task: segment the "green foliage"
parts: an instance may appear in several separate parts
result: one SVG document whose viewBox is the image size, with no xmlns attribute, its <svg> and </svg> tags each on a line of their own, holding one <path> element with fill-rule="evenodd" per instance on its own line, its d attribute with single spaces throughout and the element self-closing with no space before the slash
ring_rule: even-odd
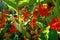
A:
<svg viewBox="0 0 60 40">
<path fill-rule="evenodd" d="M 55 4 L 54 13 L 58 16 L 56 17 L 60 17 L 59 10 L 59 2 L 60 1 L 56 0 Z"/>
<path fill-rule="evenodd" d="M 57 31 L 53 30 L 49 32 L 48 36 L 49 36 L 48 40 L 58 40 L 58 36 Z"/>
<path fill-rule="evenodd" d="M 0 2 L 0 9 L 1 11 L 3 7 L 3 3 L 1 2 Z"/>
<path fill-rule="evenodd" d="M 40 39 L 42 40 L 46 40 L 46 35 L 45 37 L 46 33 L 41 33 L 41 35 Z"/>
<path fill-rule="evenodd" d="M 30 39 L 31 37 L 31 36 L 27 31 L 26 33 L 26 37 Z"/>
<path fill-rule="evenodd" d="M 45 2 L 50 3 L 53 1 L 51 0 L 44 0 Z"/>
<path fill-rule="evenodd" d="M 13 40 L 18 40 L 18 35 L 15 34 L 15 36 Z"/>
<path fill-rule="evenodd" d="M 33 12 L 34 6 L 35 5 L 27 5 L 25 8 L 31 12 Z"/>
<path fill-rule="evenodd" d="M 8 21 L 6 25 L 7 28 L 9 29 L 12 25 L 11 26 L 11 21 Z"/>
<path fill-rule="evenodd" d="M 13 40 L 9 38 L 5 38 L 7 39 L 2 39 L 5 40 Z"/>
<path fill-rule="evenodd" d="M 21 21 L 19 25 L 19 26 L 21 29 L 22 34 L 24 35 L 25 33 L 23 22 Z"/>
<path fill-rule="evenodd" d="M 11 9 L 10 12 L 10 14 L 16 14 L 15 10 Z"/>
<path fill-rule="evenodd" d="M 18 2 L 23 0 L 21 0 L 15 0 L 16 4 L 20 3 Z"/>
<path fill-rule="evenodd" d="M 18 6 L 17 8 L 17 4 L 15 4 L 12 2 L 8 0 L 3 0 L 5 3 L 12 7 L 16 10 L 17 10 Z"/>
<path fill-rule="evenodd" d="M 29 0 L 29 4 L 33 4 L 32 5 L 37 2 L 36 1 L 36 0 Z"/>
<path fill-rule="evenodd" d="M 0 10 L 4 11 L 3 10 L 3 8 L 6 9 L 8 9 L 8 7 L 5 3 L 1 2 L 0 3 Z"/>
<path fill-rule="evenodd" d="M 40 22 L 36 22 L 37 25 L 43 30 L 45 30 L 46 26 L 45 24 L 44 26 L 44 24 Z"/>
</svg>

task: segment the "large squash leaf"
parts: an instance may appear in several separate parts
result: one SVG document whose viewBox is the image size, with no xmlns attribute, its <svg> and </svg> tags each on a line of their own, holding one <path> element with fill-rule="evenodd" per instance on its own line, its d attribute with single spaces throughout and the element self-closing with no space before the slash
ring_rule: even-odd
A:
<svg viewBox="0 0 60 40">
<path fill-rule="evenodd" d="M 49 35 L 49 36 L 48 40 L 58 40 L 58 36 L 57 31 L 53 30 L 51 31 L 50 31 L 48 35 Z"/>
</svg>

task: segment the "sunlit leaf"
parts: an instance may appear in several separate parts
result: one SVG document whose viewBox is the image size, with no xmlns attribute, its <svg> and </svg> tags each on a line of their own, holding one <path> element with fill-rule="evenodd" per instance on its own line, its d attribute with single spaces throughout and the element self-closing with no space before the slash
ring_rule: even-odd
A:
<svg viewBox="0 0 60 40">
<path fill-rule="evenodd" d="M 17 5 L 12 2 L 8 0 L 3 0 L 4 2 L 16 10 L 17 10 L 18 6 L 17 8 Z"/>
<path fill-rule="evenodd" d="M 37 25 L 43 30 L 47 29 L 46 28 L 46 27 L 43 23 L 39 22 L 36 22 Z"/>
</svg>

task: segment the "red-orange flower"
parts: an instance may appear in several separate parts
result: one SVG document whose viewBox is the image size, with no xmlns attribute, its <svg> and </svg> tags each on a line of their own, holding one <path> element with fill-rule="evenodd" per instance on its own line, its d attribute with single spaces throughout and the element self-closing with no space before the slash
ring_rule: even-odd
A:
<svg viewBox="0 0 60 40">
<path fill-rule="evenodd" d="M 4 24 L 8 21 L 5 19 L 1 21 L 3 22 L 2 23 Z"/>
<path fill-rule="evenodd" d="M 18 16 L 16 15 L 14 15 L 14 20 L 17 21 L 18 20 Z"/>
<path fill-rule="evenodd" d="M 4 28 L 2 27 L 4 26 L 0 25 L 0 29 Z"/>
<path fill-rule="evenodd" d="M 23 16 L 26 16 L 24 17 L 28 16 L 29 12 L 30 11 L 26 10 L 23 12 Z"/>
<path fill-rule="evenodd" d="M 2 14 L 2 11 L 0 9 L 0 14 Z"/>
<path fill-rule="evenodd" d="M 3 38 L 10 38 L 11 36 L 11 34 L 5 34 L 4 33 Z"/>
<path fill-rule="evenodd" d="M 28 19 L 28 17 L 24 17 L 24 21 L 25 23 Z"/>
<path fill-rule="evenodd" d="M 24 36 L 24 40 L 27 40 L 26 36 Z"/>
<path fill-rule="evenodd" d="M 50 14 L 48 10 L 48 4 L 41 4 L 39 7 L 39 11 L 41 16 L 49 16 Z"/>
<path fill-rule="evenodd" d="M 34 17 L 32 17 L 32 19 L 29 25 L 33 28 L 36 28 L 37 27 L 36 22 L 36 18 Z"/>
<path fill-rule="evenodd" d="M 38 16 L 38 9 L 39 8 L 35 7 L 33 16 L 31 21 L 29 25 L 33 28 L 36 28 L 37 27 L 36 22 L 36 20 Z"/>
<path fill-rule="evenodd" d="M 2 14 L 1 19 L 4 19 L 5 15 L 3 15 Z"/>
<path fill-rule="evenodd" d="M 9 10 L 5 10 L 5 14 L 9 14 Z"/>
<path fill-rule="evenodd" d="M 34 17 L 33 17 L 31 21 L 34 23 L 36 23 L 36 19 L 38 18 Z"/>
<path fill-rule="evenodd" d="M 3 15 L 0 17 L 1 21 L 0 19 L 0 25 L 3 24 L 5 24 L 7 21 L 7 19 L 5 19 L 5 15 Z"/>
<path fill-rule="evenodd" d="M 15 33 L 17 29 L 16 26 L 12 25 L 11 29 L 10 27 L 10 32 L 13 33 Z"/>
<path fill-rule="evenodd" d="M 37 18 L 38 14 L 38 7 L 36 7 L 34 8 L 34 12 L 33 16 Z"/>
<path fill-rule="evenodd" d="M 50 22 L 50 29 L 53 30 L 57 30 L 55 31 L 60 30 L 60 24 L 59 19 L 55 18 Z"/>
<path fill-rule="evenodd" d="M 28 20 L 29 16 L 29 11 L 27 10 L 25 10 L 22 15 L 23 15 L 24 19 L 24 23 L 25 22 Z"/>
<path fill-rule="evenodd" d="M 36 23 L 30 22 L 30 24 L 29 24 L 32 28 L 36 28 L 37 27 Z"/>
<path fill-rule="evenodd" d="M 19 6 L 18 8 L 18 12 L 20 12 L 21 8 Z"/>
</svg>

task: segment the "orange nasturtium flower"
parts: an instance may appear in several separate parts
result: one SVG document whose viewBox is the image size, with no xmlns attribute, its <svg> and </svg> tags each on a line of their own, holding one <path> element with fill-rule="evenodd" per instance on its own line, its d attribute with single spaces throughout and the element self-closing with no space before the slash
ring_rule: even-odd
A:
<svg viewBox="0 0 60 40">
<path fill-rule="evenodd" d="M 11 29 L 10 27 L 10 32 L 13 33 L 15 33 L 17 29 L 15 25 L 12 25 Z"/>
<path fill-rule="evenodd" d="M 33 28 L 36 28 L 37 27 L 36 22 L 36 20 L 38 16 L 38 8 L 35 8 L 34 11 L 34 13 L 31 21 L 29 25 Z"/>
<path fill-rule="evenodd" d="M 59 19 L 55 18 L 53 18 L 53 19 L 50 23 L 50 29 L 53 30 L 59 31 L 60 29 L 60 23 Z"/>
</svg>

